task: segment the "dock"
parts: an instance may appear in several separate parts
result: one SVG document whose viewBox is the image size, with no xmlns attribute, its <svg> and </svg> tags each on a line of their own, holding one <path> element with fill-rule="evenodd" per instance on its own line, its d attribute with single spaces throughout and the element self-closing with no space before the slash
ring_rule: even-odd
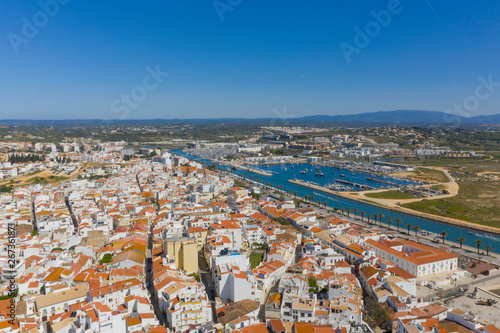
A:
<svg viewBox="0 0 500 333">
<path fill-rule="evenodd" d="M 392 182 L 388 181 L 375 178 L 368 178 L 370 177 L 366 178 L 366 180 L 376 182 L 390 185 L 398 187 L 399 186 L 400 186 L 399 184 Z"/>
<path fill-rule="evenodd" d="M 353 182 L 342 180 L 336 179 L 335 181 L 338 183 L 346 184 L 351 186 L 358 187 L 358 188 L 371 190 L 376 189 L 376 188 L 366 185 L 362 184 L 358 184 Z"/>
<path fill-rule="evenodd" d="M 255 168 L 248 167 L 243 165 L 232 163 L 228 163 L 229 166 L 247 171 L 258 174 L 263 176 L 267 176 L 269 177 L 273 175 L 271 172 L 269 172 Z"/>
<path fill-rule="evenodd" d="M 293 179 L 289 179 L 288 182 L 311 188 L 316 190 L 335 195 L 338 195 L 338 192 L 336 191 L 331 190 L 322 186 L 314 184 L 309 183 L 311 182 L 306 182 L 301 180 Z"/>
</svg>

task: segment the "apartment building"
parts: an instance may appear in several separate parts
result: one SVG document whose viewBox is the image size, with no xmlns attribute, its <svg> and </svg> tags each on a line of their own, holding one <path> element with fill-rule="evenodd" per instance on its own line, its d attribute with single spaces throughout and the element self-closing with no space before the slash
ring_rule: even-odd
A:
<svg viewBox="0 0 500 333">
<path fill-rule="evenodd" d="M 395 239 L 393 240 L 381 239 L 377 241 L 369 239 L 364 242 L 368 246 L 374 251 L 376 255 L 395 264 L 396 266 L 413 275 L 419 277 L 447 271 L 452 271 L 457 269 L 458 261 L 458 256 L 454 254 L 442 251 L 429 246 L 402 239 Z"/>
</svg>

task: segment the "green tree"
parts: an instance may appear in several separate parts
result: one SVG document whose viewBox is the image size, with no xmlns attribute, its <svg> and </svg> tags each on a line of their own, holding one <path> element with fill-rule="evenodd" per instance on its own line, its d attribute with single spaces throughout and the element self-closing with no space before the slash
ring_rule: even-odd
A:
<svg viewBox="0 0 500 333">
<path fill-rule="evenodd" d="M 443 244 L 445 243 L 445 239 L 447 235 L 448 235 L 446 231 L 443 231 L 439 234 L 441 235 Z"/>
<path fill-rule="evenodd" d="M 399 227 L 402 222 L 403 221 L 399 218 L 398 217 L 395 221 L 395 222 L 397 226 L 397 230 L 399 233 Z"/>
<path fill-rule="evenodd" d="M 312 277 L 308 278 L 308 281 L 310 289 L 314 289 L 316 291 L 318 290 L 318 286 L 317 281 L 315 277 L 316 276 L 310 276 Z"/>
<path fill-rule="evenodd" d="M 458 241 L 460 245 L 460 249 L 462 249 L 463 243 L 467 240 L 463 237 L 459 237 L 458 240 Z"/>
<path fill-rule="evenodd" d="M 415 232 L 415 236 L 417 237 L 417 242 L 418 240 L 418 232 L 420 229 L 421 228 L 417 225 L 416 224 L 413 228 Z"/>
<path fill-rule="evenodd" d="M 480 247 L 483 243 L 482 240 L 478 239 L 477 239 L 473 242 L 476 244 L 478 253 L 478 255 L 480 251 Z"/>
<path fill-rule="evenodd" d="M 101 264 L 110 263 L 112 259 L 113 255 L 110 253 L 105 253 L 103 257 L 100 262 Z"/>
</svg>

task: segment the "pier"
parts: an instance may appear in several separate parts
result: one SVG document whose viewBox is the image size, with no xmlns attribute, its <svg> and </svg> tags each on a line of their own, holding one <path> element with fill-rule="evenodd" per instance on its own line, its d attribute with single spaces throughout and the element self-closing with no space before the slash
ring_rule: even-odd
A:
<svg viewBox="0 0 500 333">
<path fill-rule="evenodd" d="M 367 185 L 359 184 L 353 182 L 342 180 L 336 179 L 335 181 L 338 183 L 346 184 L 351 186 L 358 187 L 358 188 L 372 190 L 377 188 L 372 187 Z"/>
<path fill-rule="evenodd" d="M 376 182 L 390 185 L 394 186 L 399 187 L 400 185 L 393 182 L 388 181 L 374 178 L 366 178 L 366 180 Z"/>
<path fill-rule="evenodd" d="M 264 176 L 268 176 L 269 177 L 273 175 L 271 172 L 264 171 L 256 168 L 253 168 L 242 165 L 231 163 L 232 164 L 227 164 L 229 165 L 232 167 L 233 167 L 251 172 Z"/>
</svg>

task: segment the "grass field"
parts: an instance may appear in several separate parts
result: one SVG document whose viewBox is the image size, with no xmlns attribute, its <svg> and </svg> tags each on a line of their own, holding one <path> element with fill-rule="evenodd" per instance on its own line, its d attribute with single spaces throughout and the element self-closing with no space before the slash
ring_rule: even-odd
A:
<svg viewBox="0 0 500 333">
<path fill-rule="evenodd" d="M 494 227 L 500 227 L 500 182 L 458 182 L 460 189 L 457 196 L 443 199 L 433 200 L 426 200 L 405 204 L 403 206 L 412 209 L 441 216 L 449 217 Z"/>
<path fill-rule="evenodd" d="M 439 159 L 419 159 L 413 158 L 405 159 L 404 163 L 417 165 L 441 167 L 446 167 L 451 172 L 475 173 L 484 172 L 500 172 L 500 152 L 477 152 L 483 154 L 487 157 L 480 159 L 475 158 L 471 159 L 445 159 L 447 158 Z"/>
<path fill-rule="evenodd" d="M 416 172 L 417 177 L 421 177 L 428 180 L 441 183 L 442 182 L 446 182 L 449 180 L 446 176 L 442 171 L 434 169 L 424 168 L 419 168 Z"/>
<path fill-rule="evenodd" d="M 431 186 L 431 189 L 436 190 L 441 190 L 446 189 L 446 186 L 442 185 L 435 185 Z"/>
<path fill-rule="evenodd" d="M 411 172 L 399 172 L 393 173 L 393 177 L 394 176 L 405 178 L 410 178 L 414 180 L 427 182 L 434 183 L 439 183 L 448 182 L 449 180 L 443 172 L 439 170 L 429 168 L 421 167 Z"/>
<path fill-rule="evenodd" d="M 372 193 L 365 193 L 365 196 L 370 198 L 383 199 L 412 199 L 414 195 L 407 193 L 402 193 L 398 191 L 394 190 L 390 190 L 388 191 Z"/>
<path fill-rule="evenodd" d="M 250 269 L 253 269 L 259 265 L 263 258 L 263 253 L 252 252 L 250 255 Z"/>
<path fill-rule="evenodd" d="M 39 184 L 44 185 L 49 183 L 53 183 L 63 181 L 69 179 L 66 177 L 52 175 L 48 177 L 35 177 L 30 179 L 30 183 L 33 184 Z"/>
</svg>

